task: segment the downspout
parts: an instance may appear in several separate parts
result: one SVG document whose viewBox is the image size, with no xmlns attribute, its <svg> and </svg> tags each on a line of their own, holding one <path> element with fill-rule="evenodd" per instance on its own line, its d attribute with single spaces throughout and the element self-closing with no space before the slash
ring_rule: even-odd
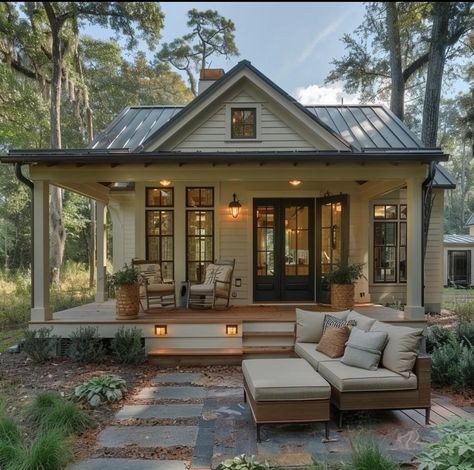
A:
<svg viewBox="0 0 474 470">
<path fill-rule="evenodd" d="M 31 309 L 34 305 L 34 183 L 22 173 L 22 163 L 15 163 L 15 174 L 18 180 L 22 183 L 29 187 L 31 191 L 31 217 L 30 221 L 31 231 L 31 295 Z"/>
</svg>

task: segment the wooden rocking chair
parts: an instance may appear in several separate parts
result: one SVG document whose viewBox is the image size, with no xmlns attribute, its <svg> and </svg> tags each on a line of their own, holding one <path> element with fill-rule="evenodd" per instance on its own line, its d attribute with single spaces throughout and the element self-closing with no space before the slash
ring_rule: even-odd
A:
<svg viewBox="0 0 474 470">
<path fill-rule="evenodd" d="M 161 271 L 161 267 L 159 261 L 137 260 L 132 260 L 133 266 L 137 268 L 140 273 L 140 304 L 145 313 L 153 308 L 176 307 L 176 298 L 174 281 L 165 282 L 162 278 Z"/>
<path fill-rule="evenodd" d="M 191 285 L 189 293 L 187 307 L 196 308 L 215 308 L 219 298 L 225 300 L 225 308 L 229 307 L 230 298 L 235 261 L 235 260 L 219 260 L 214 263 L 207 266 L 205 279 L 203 283 L 199 284 Z"/>
</svg>

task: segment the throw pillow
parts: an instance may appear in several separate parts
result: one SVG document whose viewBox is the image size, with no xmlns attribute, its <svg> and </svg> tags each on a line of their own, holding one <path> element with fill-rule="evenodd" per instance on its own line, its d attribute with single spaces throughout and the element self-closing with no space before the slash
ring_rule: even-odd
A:
<svg viewBox="0 0 474 470">
<path fill-rule="evenodd" d="M 316 350 L 323 353 L 331 358 L 341 357 L 344 353 L 345 344 L 349 336 L 350 332 L 349 328 L 347 326 L 337 327 L 333 327 L 331 326 L 326 329 L 316 347 Z"/>
<path fill-rule="evenodd" d="M 343 319 L 336 317 L 331 313 L 331 315 L 325 315 L 323 325 L 323 335 L 327 328 L 330 328 L 335 327 L 333 328 L 350 327 L 355 326 L 356 322 L 355 320 L 348 321 L 345 319 Z"/>
<path fill-rule="evenodd" d="M 323 328 L 325 313 L 323 312 L 307 311 L 297 308 L 296 309 L 296 342 L 318 343 L 320 340 L 323 333 Z M 349 310 L 339 312 L 332 312 L 331 315 L 340 319 L 345 319 L 349 313 Z"/>
<path fill-rule="evenodd" d="M 369 331 L 385 331 L 388 335 L 388 342 L 384 350 L 382 358 L 382 364 L 385 368 L 397 373 L 405 377 L 409 377 L 411 373 L 416 360 L 423 334 L 423 330 L 409 327 L 394 326 L 384 323 L 376 321 Z"/>
<path fill-rule="evenodd" d="M 349 321 L 354 320 L 356 323 L 357 328 L 365 331 L 369 331 L 371 327 L 375 322 L 375 321 L 376 320 L 361 314 L 356 311 L 352 310 L 349 314 L 346 320 L 349 322 Z"/>
<path fill-rule="evenodd" d="M 383 349 L 387 342 L 387 332 L 364 331 L 356 327 L 353 327 L 347 343 L 343 358 L 341 360 L 344 364 L 369 370 L 377 370 L 381 358 Z"/>
</svg>

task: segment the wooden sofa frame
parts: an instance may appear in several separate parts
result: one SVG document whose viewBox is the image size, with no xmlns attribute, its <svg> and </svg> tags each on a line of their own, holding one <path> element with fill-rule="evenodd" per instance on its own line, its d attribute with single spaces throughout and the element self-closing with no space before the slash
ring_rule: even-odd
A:
<svg viewBox="0 0 474 470">
<path fill-rule="evenodd" d="M 345 411 L 374 410 L 425 409 L 425 422 L 428 426 L 430 420 L 431 402 L 431 356 L 418 354 L 413 371 L 417 378 L 417 389 L 409 390 L 405 390 L 361 392 L 341 392 L 331 385 L 331 403 L 337 408 L 339 413 L 338 420 L 339 429 L 343 423 L 343 415 Z"/>
</svg>

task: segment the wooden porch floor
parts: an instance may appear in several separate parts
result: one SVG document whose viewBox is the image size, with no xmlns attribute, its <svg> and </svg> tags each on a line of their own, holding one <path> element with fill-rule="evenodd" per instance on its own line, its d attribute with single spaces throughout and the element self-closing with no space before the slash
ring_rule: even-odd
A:
<svg viewBox="0 0 474 470">
<path fill-rule="evenodd" d="M 223 310 L 208 310 L 179 308 L 173 309 L 155 309 L 146 313 L 141 312 L 136 320 L 116 320 L 115 315 L 115 300 L 109 300 L 102 303 L 92 303 L 53 313 L 53 318 L 48 323 L 153 323 L 159 320 L 169 323 L 210 323 L 231 321 L 244 322 L 294 322 L 296 319 L 295 308 L 313 311 L 333 311 L 329 305 L 313 304 L 268 304 L 233 306 Z M 419 324 L 421 320 L 412 320 L 405 318 L 404 312 L 379 305 L 371 304 L 359 304 L 354 307 L 356 311 L 381 321 L 393 323 L 402 323 L 406 324 L 415 323 Z"/>
</svg>

